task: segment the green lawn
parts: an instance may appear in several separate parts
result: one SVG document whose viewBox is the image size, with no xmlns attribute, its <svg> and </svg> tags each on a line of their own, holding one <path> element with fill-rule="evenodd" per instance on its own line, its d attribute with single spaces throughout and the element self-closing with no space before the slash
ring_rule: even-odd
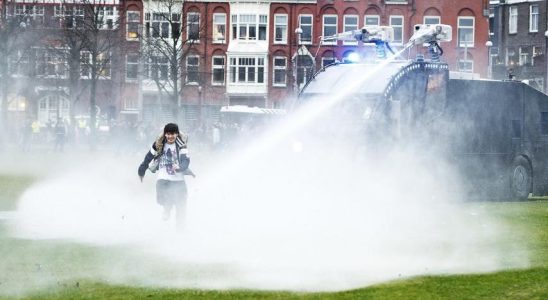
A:
<svg viewBox="0 0 548 300">
<path fill-rule="evenodd" d="M 95 274 L 104 274 L 110 269 L 131 269 L 133 264 L 139 261 L 141 271 L 145 270 L 151 276 L 175 274 L 176 269 L 170 270 L 166 263 L 158 264 L 143 254 L 129 254 L 121 248 L 100 248 L 80 245 L 64 241 L 36 240 L 15 239 L 6 235 L 6 227 L 0 220 L 0 299 L 11 299 L 18 295 L 28 299 L 140 299 L 319 299 L 548 299 L 548 199 L 532 199 L 526 202 L 469 203 L 481 209 L 489 210 L 493 216 L 498 217 L 525 234 L 519 234 L 509 237 L 511 242 L 526 244 L 531 253 L 531 268 L 523 270 L 509 270 L 487 274 L 432 276 L 425 276 L 399 280 L 355 290 L 333 293 L 316 293 L 270 292 L 241 290 L 219 291 L 183 290 L 139 287 L 138 281 L 134 286 L 123 286 L 109 281 L 97 282 Z M 32 183 L 33 179 L 29 177 L 18 177 L 0 176 L 0 208 L 4 210 L 15 208 L 14 201 L 24 188 Z M 102 262 L 118 255 L 124 255 L 123 259 L 118 259 L 110 265 L 106 265 Z M 33 282 L 30 292 L 28 282 Z"/>
<path fill-rule="evenodd" d="M 27 176 L 22 175 L 18 176 L 13 176 L 5 175 L 0 173 L 0 210 L 11 210 L 15 209 L 16 199 L 21 195 L 25 188 L 29 186 L 34 180 L 34 178 Z"/>
</svg>

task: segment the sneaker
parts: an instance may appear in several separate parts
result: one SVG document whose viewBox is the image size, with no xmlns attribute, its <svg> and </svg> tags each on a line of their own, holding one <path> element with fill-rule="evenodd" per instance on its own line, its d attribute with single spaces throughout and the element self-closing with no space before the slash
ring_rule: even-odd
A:
<svg viewBox="0 0 548 300">
<path fill-rule="evenodd" d="M 164 208 L 162 215 L 162 219 L 165 221 L 169 220 L 171 211 L 169 208 L 165 207 Z"/>
</svg>

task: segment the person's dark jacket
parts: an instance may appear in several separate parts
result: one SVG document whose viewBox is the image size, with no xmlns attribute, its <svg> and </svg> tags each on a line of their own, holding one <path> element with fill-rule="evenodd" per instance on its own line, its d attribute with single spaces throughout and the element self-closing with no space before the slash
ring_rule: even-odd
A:
<svg viewBox="0 0 548 300">
<path fill-rule="evenodd" d="M 143 177 L 151 162 L 156 159 L 157 161 L 163 154 L 163 148 L 167 141 L 163 134 L 152 144 L 151 149 L 146 155 L 143 161 L 140 165 L 138 169 L 138 176 Z M 185 175 L 189 175 L 194 176 L 193 172 L 188 168 L 190 163 L 190 159 L 186 153 L 180 153 L 182 149 L 187 149 L 186 137 L 182 137 L 178 135 L 175 142 L 176 148 L 176 152 L 178 155 L 179 164 L 179 168 L 176 172 L 181 172 Z"/>
</svg>

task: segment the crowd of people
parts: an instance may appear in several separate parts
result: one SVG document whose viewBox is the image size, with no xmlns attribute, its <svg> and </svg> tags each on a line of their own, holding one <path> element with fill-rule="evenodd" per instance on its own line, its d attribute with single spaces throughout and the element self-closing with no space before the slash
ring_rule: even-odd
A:
<svg viewBox="0 0 548 300">
<path fill-rule="evenodd" d="M 113 120 L 104 125 L 97 126 L 94 141 L 91 140 L 91 129 L 86 123 L 76 121 L 74 125 L 64 119 L 59 119 L 55 121 L 49 121 L 44 124 L 36 120 L 28 120 L 18 129 L 12 129 L 9 138 L 10 144 L 19 146 L 22 151 L 46 150 L 51 151 L 64 151 L 68 148 L 89 146 L 92 142 L 98 148 L 111 148 L 116 152 L 137 152 L 151 140 L 157 138 L 162 131 L 163 123 L 118 121 Z M 235 139 L 243 129 L 236 124 L 225 125 L 220 122 L 210 123 L 183 129 L 191 138 L 192 148 L 209 148 L 213 150 L 218 150 L 229 144 L 231 140 Z"/>
</svg>

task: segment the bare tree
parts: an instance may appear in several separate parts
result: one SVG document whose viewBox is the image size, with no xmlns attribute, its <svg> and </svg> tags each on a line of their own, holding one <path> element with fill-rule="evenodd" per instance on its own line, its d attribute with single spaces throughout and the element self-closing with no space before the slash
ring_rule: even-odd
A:
<svg viewBox="0 0 548 300">
<path fill-rule="evenodd" d="M 117 57 L 122 41 L 120 26 L 122 17 L 121 6 L 106 5 L 106 0 L 81 0 L 78 4 L 64 3 L 60 6 L 58 14 L 59 21 L 62 31 L 59 37 L 63 48 L 58 54 L 66 59 L 68 67 L 69 89 L 69 95 L 71 103 L 71 119 L 74 123 L 74 106 L 81 97 L 85 89 L 89 88 L 90 134 L 91 147 L 93 147 L 96 140 L 96 127 L 98 110 L 97 101 L 98 83 L 100 79 L 111 79 L 114 63 L 113 57 Z"/>
<path fill-rule="evenodd" d="M 180 111 L 180 105 L 179 100 L 184 82 L 199 82 L 198 62 L 187 61 L 187 57 L 191 60 L 196 58 L 189 57 L 199 40 L 202 27 L 200 20 L 200 13 L 192 12 L 182 16 L 182 0 L 157 0 L 149 3 L 151 9 L 145 15 L 145 24 L 142 34 L 143 45 L 142 58 L 144 65 L 144 77 L 155 82 L 161 96 L 165 95 L 169 102 L 173 116 L 177 117 Z"/>
<path fill-rule="evenodd" d="M 32 11 L 15 11 L 15 1 L 2 0 L 0 10 L 0 85 L 1 103 L 0 108 L 1 112 L 0 121 L 0 131 L 6 133 L 11 129 L 8 120 L 9 98 L 8 98 L 13 81 L 10 70 L 10 65 L 13 69 L 14 63 L 18 64 L 17 60 L 10 62 L 10 58 L 13 58 L 18 51 L 27 51 L 36 39 L 28 29 L 32 27 Z"/>
</svg>

